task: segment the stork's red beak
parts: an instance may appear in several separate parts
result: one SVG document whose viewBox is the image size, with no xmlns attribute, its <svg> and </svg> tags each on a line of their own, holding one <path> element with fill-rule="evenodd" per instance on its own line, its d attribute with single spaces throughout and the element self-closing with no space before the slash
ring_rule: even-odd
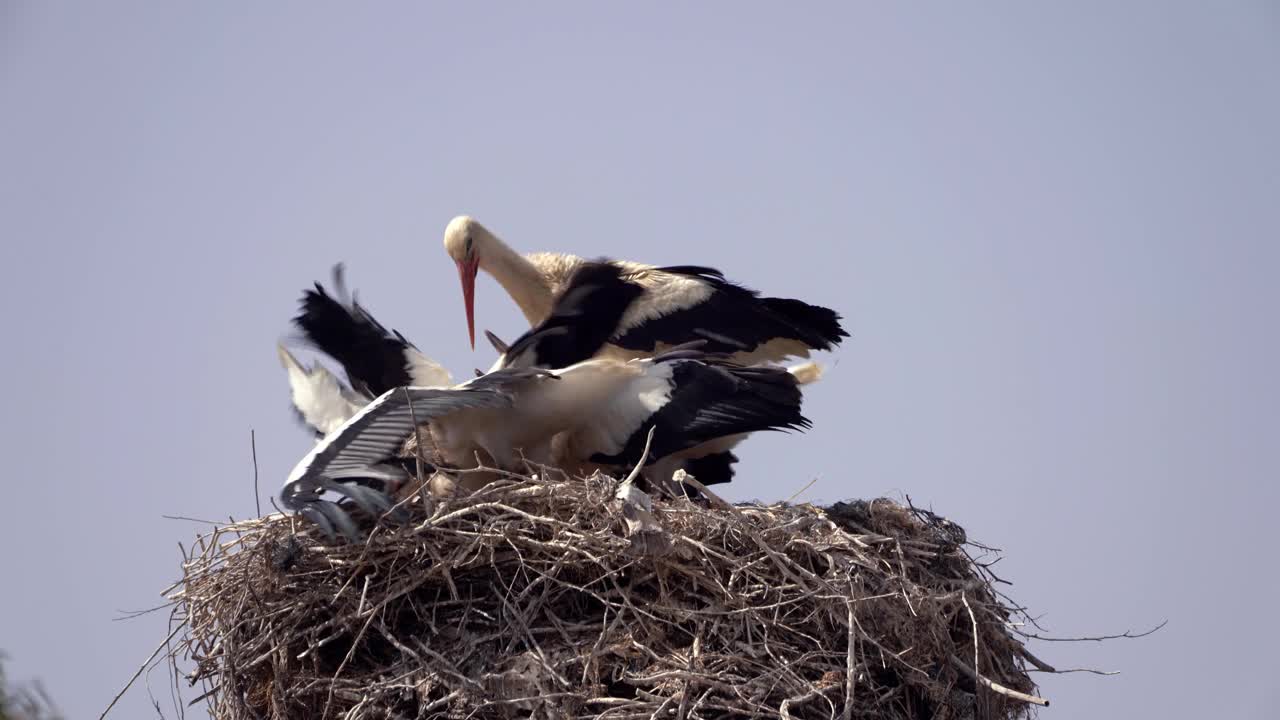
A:
<svg viewBox="0 0 1280 720">
<path fill-rule="evenodd" d="M 471 347 L 474 351 L 475 340 L 474 323 L 474 296 L 475 280 L 478 270 L 478 258 L 464 261 L 456 261 L 462 286 L 466 316 L 467 326 Z"/>
</svg>

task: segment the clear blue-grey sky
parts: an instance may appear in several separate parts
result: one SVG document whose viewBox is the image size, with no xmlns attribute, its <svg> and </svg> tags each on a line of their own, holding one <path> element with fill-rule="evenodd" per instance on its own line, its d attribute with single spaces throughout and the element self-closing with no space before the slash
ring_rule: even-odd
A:
<svg viewBox="0 0 1280 720">
<path fill-rule="evenodd" d="M 808 499 L 910 494 L 1007 553 L 998 570 L 1052 631 L 1071 636 L 1170 625 L 1147 640 L 1035 648 L 1049 662 L 1121 670 L 1123 675 L 1043 677 L 1049 717 L 1273 718 L 1277 704 L 1274 523 L 1280 465 L 1280 288 L 1280 11 L 1273 2 L 1160 2 L 861 4 L 380 3 L 0 2 L 0 252 L 5 329 L 0 369 L 10 381 L 1 437 L 6 464 L 0 642 L 18 679 L 42 677 L 72 718 L 94 718 L 166 632 L 163 615 L 113 623 L 120 611 L 155 605 L 198 526 L 160 516 L 243 517 L 254 512 L 249 434 L 255 428 L 265 497 L 311 442 L 290 415 L 285 378 L 274 353 L 302 290 L 341 259 L 372 310 L 462 377 L 492 357 L 468 350 L 457 278 L 440 245 L 444 224 L 460 212 L 477 216 L 517 248 L 718 266 L 749 286 L 838 308 L 853 334 L 807 399 L 812 432 L 750 440 L 732 498 L 784 499 L 817 477 Z M 522 325 L 512 302 L 487 278 L 479 287 L 478 324 L 511 337 Z M 126 697 L 118 718 L 153 715 L 143 688 Z"/>
</svg>

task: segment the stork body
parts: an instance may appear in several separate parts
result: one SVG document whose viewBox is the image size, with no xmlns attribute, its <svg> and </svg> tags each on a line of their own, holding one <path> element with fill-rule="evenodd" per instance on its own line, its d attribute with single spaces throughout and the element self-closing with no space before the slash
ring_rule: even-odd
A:
<svg viewBox="0 0 1280 720">
<path fill-rule="evenodd" d="M 580 264 L 570 277 L 564 290 L 557 296 L 549 315 L 536 326 L 509 345 L 486 331 L 489 340 L 500 354 L 491 371 L 507 367 L 537 367 L 556 368 L 591 357 L 605 345 L 609 332 L 643 294 L 644 290 L 622 266 L 616 263 L 598 260 Z M 683 469 L 706 485 L 730 482 L 734 474 L 733 466 L 739 459 L 730 451 L 750 435 L 744 433 L 713 440 L 675 453 L 659 460 L 647 474 L 663 483 L 679 469 Z M 823 370 L 816 363 L 809 362 L 786 368 L 798 385 L 806 385 L 820 379 Z M 562 468 L 576 457 L 572 447 L 574 435 L 557 437 L 553 453 Z M 577 467 L 585 474 L 599 468 L 579 463 Z"/>
<path fill-rule="evenodd" d="M 612 327 L 642 292 L 617 265 L 606 263 L 581 264 L 544 321 L 507 347 L 493 370 L 458 386 L 441 383 L 448 373 L 417 351 L 398 333 L 388 331 L 353 300 L 340 303 L 319 286 L 306 293 L 296 324 L 314 346 L 341 362 L 355 391 L 346 389 L 321 366 L 309 371 L 281 349 L 299 413 L 323 438 L 291 473 L 282 496 L 286 506 L 307 513 L 324 527 L 350 531 L 350 519 L 318 497 L 327 490 L 343 493 L 372 514 L 391 504 L 364 487 L 343 485 L 345 481 L 377 480 L 395 487 L 413 475 L 402 459 L 415 456 L 459 470 L 481 465 L 519 471 L 526 460 L 580 473 L 593 469 L 650 466 L 647 476 L 662 486 L 679 466 L 705 468 L 704 483 L 727 482 L 732 476 L 732 448 L 752 431 L 806 428 L 799 385 L 817 378 L 812 362 L 790 370 L 778 367 L 743 367 L 690 347 L 676 348 L 649 358 L 625 360 L 596 356 Z M 655 443 L 645 456 L 645 437 L 655 429 Z M 412 385 L 415 373 L 432 385 Z M 403 383 L 389 388 L 390 377 Z"/>
<path fill-rule="evenodd" d="M 830 350 L 847 336 L 835 311 L 793 299 L 761 297 L 756 292 L 731 283 L 716 269 L 698 266 L 657 267 L 628 261 L 614 260 L 627 279 L 644 290 L 612 330 L 602 355 L 624 359 L 647 356 L 693 340 L 706 340 L 708 351 L 730 353 L 738 363 L 778 362 L 790 357 L 808 357 L 811 350 Z M 469 331 L 474 346 L 474 284 L 477 271 L 484 269 L 508 292 L 532 326 L 542 322 L 550 313 L 558 292 L 586 259 L 572 255 L 551 253 L 518 254 L 472 217 L 461 216 L 450 222 L 445 232 L 444 246 L 459 268 Z"/>
<path fill-rule="evenodd" d="M 398 457 L 406 442 L 423 434 L 445 464 L 461 469 L 471 468 L 487 457 L 500 469 L 519 470 L 522 459 L 574 468 L 588 464 L 611 467 L 645 465 L 717 440 L 762 430 L 802 429 L 810 425 L 800 412 L 802 399 L 794 375 L 781 368 L 745 368 L 713 360 L 694 350 L 678 350 L 651 358 L 624 361 L 597 358 L 562 369 L 510 368 L 495 371 L 451 388 L 395 388 L 378 397 L 318 444 L 297 466 L 289 477 L 287 495 L 321 487 L 317 481 L 343 477 Z M 657 428 L 649 457 L 642 455 L 648 429 Z"/>
</svg>

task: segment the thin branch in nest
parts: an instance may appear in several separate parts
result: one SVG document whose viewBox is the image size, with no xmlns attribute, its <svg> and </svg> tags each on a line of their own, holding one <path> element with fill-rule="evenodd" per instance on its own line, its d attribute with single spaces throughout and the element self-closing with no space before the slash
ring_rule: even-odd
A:
<svg viewBox="0 0 1280 720">
<path fill-rule="evenodd" d="M 251 428 L 251 450 L 253 469 L 254 489 L 255 509 L 258 516 L 262 515 L 260 503 L 259 472 L 256 450 L 256 434 L 255 430 Z"/>
<path fill-rule="evenodd" d="M 691 486 L 710 501 L 714 507 L 725 510 L 736 512 L 737 508 L 733 505 L 724 500 L 718 495 L 710 490 L 693 476 L 686 473 L 682 469 L 676 471 L 674 477 L 676 481 L 677 485 L 683 483 Z"/>
<path fill-rule="evenodd" d="M 169 645 L 172 640 L 188 625 L 184 621 L 175 627 L 165 639 L 157 647 L 153 652 L 140 666 L 133 676 L 112 700 L 100 716 L 99 720 L 103 720 L 149 666 Z"/>
<path fill-rule="evenodd" d="M 1136 634 L 1129 630 L 1118 634 L 1095 636 L 1067 637 L 1060 637 L 1044 636 L 1019 630 L 1015 631 L 1021 636 L 1045 642 L 1100 642 L 1121 639 L 1139 639 L 1151 635 L 1160 630 L 1168 624 L 1169 620 L 1165 620 L 1150 629 Z"/>
<path fill-rule="evenodd" d="M 784 504 L 790 504 L 803 494 L 818 482 L 818 478 L 814 478 L 807 483 L 784 501 Z"/>
<path fill-rule="evenodd" d="M 967 665 L 957 657 L 951 656 L 951 664 L 968 676 L 994 692 L 1024 702 L 1047 707 L 1050 703 L 1049 700 L 1008 688 L 993 681 L 978 673 L 972 668 Z"/>
</svg>

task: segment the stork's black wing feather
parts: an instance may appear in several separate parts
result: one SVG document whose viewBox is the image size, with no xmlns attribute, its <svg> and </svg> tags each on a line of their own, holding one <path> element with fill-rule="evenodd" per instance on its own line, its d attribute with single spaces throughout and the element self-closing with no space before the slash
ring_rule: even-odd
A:
<svg viewBox="0 0 1280 720">
<path fill-rule="evenodd" d="M 375 397 L 392 388 L 413 384 L 409 369 L 408 352 L 417 349 L 397 331 L 389 331 L 355 300 L 345 303 L 330 294 L 317 282 L 314 290 L 306 290 L 301 301 L 301 312 L 293 321 L 312 345 L 341 364 L 353 388 L 370 397 Z M 335 285 L 342 295 L 342 269 L 340 264 L 334 269 Z"/>
<path fill-rule="evenodd" d="M 759 431 L 809 428 L 811 422 L 801 414 L 802 397 L 796 377 L 782 367 L 743 367 L 720 361 L 674 360 L 671 378 L 672 388 L 668 400 L 631 435 L 621 451 L 614 455 L 596 454 L 591 460 L 605 464 L 632 465 L 640 461 L 649 428 L 656 427 L 648 462 L 720 438 Z"/>
<path fill-rule="evenodd" d="M 661 316 L 648 319 L 615 335 L 611 341 L 618 346 L 639 351 L 653 351 L 658 343 L 676 344 L 698 339 L 708 339 L 707 350 L 730 353 L 754 350 L 771 340 L 780 339 L 797 341 L 814 350 L 829 350 L 849 335 L 841 326 L 839 314 L 830 309 L 787 298 L 760 297 L 760 293 L 726 280 L 722 272 L 714 268 L 688 265 L 659 267 L 654 270 L 696 279 L 710 287 L 711 295 L 701 302 Z"/>
<path fill-rule="evenodd" d="M 622 316 L 636 299 L 644 293 L 643 287 L 624 279 L 622 268 L 604 260 L 585 263 L 575 271 L 555 300 L 550 314 L 544 321 L 515 340 L 505 354 L 507 367 L 521 367 L 562 368 L 591 358 L 603 347 L 620 323 Z"/>
<path fill-rule="evenodd" d="M 673 265 L 654 268 L 655 271 L 676 274 L 695 276 L 703 276 L 722 281 L 726 281 L 723 273 L 718 269 L 706 266 L 690 265 Z"/>
</svg>

